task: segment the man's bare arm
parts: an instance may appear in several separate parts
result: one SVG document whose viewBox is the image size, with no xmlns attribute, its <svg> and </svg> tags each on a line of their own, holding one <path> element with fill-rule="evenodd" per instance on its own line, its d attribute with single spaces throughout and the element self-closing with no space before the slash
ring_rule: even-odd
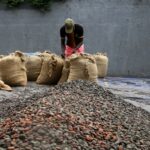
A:
<svg viewBox="0 0 150 150">
<path fill-rule="evenodd" d="M 65 50 L 65 38 L 61 38 L 61 44 L 62 56 L 64 56 Z"/>
<path fill-rule="evenodd" d="M 83 37 L 84 36 L 80 37 L 80 41 L 81 40 L 79 44 L 75 47 L 75 50 L 79 48 L 80 48 L 83 43 Z"/>
</svg>

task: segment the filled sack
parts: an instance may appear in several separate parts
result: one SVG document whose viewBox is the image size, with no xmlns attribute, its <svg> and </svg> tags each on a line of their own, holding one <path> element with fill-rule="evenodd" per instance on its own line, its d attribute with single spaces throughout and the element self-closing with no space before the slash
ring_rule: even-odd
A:
<svg viewBox="0 0 150 150">
<path fill-rule="evenodd" d="M 12 91 L 12 89 L 9 85 L 5 84 L 1 79 L 0 81 L 0 90 L 11 91 Z"/>
<path fill-rule="evenodd" d="M 66 59 L 65 61 L 64 59 L 64 64 L 61 75 L 60 79 L 58 83 L 59 84 L 66 82 L 67 82 L 70 70 L 70 62 Z"/>
<path fill-rule="evenodd" d="M 68 81 L 76 80 L 80 79 L 83 80 L 87 80 L 95 82 L 97 82 L 97 68 L 95 60 L 93 56 L 89 54 L 73 54 L 69 57 L 68 58 L 70 62 L 70 70 L 68 78 L 67 82 Z"/>
<path fill-rule="evenodd" d="M 25 86 L 27 83 L 27 78 L 25 64 L 25 57 L 23 53 L 18 51 L 16 51 L 16 52 L 7 56 L 1 58 L 0 61 L 0 79 L 6 84 L 13 86 Z"/>
<path fill-rule="evenodd" d="M 101 78 L 105 77 L 107 75 L 108 67 L 108 58 L 106 54 L 101 53 L 97 53 L 93 55 L 96 61 L 98 72 L 98 77 Z"/>
<path fill-rule="evenodd" d="M 4 55 L 0 55 L 0 59 L 6 56 Z"/>
<path fill-rule="evenodd" d="M 40 53 L 36 56 L 38 56 L 42 58 L 43 59 L 47 57 L 49 57 L 54 54 L 50 51 L 45 51 Z"/>
<path fill-rule="evenodd" d="M 39 56 L 35 56 L 37 55 L 33 56 L 35 55 L 31 56 L 26 56 L 26 64 L 25 64 L 27 71 L 27 77 L 28 81 L 36 81 L 41 71 L 42 63 L 42 58 Z"/>
<path fill-rule="evenodd" d="M 40 74 L 37 79 L 36 82 L 36 83 L 41 84 L 57 84 L 57 83 L 59 80 L 60 79 L 63 66 L 64 62 L 62 58 L 54 54 L 44 54 L 47 56 L 43 56 L 43 59 L 42 66 Z"/>
</svg>

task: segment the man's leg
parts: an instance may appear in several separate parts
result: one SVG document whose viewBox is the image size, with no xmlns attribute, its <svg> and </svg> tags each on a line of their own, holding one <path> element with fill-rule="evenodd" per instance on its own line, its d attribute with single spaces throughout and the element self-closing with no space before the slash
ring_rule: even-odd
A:
<svg viewBox="0 0 150 150">
<path fill-rule="evenodd" d="M 66 44 L 65 53 L 65 57 L 71 56 L 73 53 L 73 48 L 72 48 L 67 45 Z M 84 53 L 84 44 L 83 44 L 77 49 L 77 53 Z"/>
<path fill-rule="evenodd" d="M 65 51 L 65 57 L 71 56 L 73 52 L 73 48 L 72 48 L 67 45 L 66 44 Z"/>
<path fill-rule="evenodd" d="M 84 49 L 84 44 L 82 44 L 77 50 L 78 53 L 84 53 L 85 47 Z"/>
</svg>

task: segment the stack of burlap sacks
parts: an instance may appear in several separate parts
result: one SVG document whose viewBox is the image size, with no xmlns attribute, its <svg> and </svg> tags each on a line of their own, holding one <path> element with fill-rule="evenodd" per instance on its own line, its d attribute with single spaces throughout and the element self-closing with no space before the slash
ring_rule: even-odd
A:
<svg viewBox="0 0 150 150">
<path fill-rule="evenodd" d="M 12 90 L 11 86 L 25 86 L 27 85 L 27 81 L 34 81 L 38 84 L 44 84 L 53 85 L 80 79 L 83 80 L 88 80 L 93 82 L 97 82 L 97 77 L 101 78 L 106 76 L 107 74 L 108 62 L 108 57 L 105 55 L 100 53 L 94 54 L 74 54 L 69 57 L 65 59 L 63 59 L 57 55 L 46 51 L 37 55 L 26 55 L 19 51 L 14 52 L 16 53 L 12 53 L 6 56 L 0 56 L 0 89 L 3 90 L 11 91 Z"/>
</svg>

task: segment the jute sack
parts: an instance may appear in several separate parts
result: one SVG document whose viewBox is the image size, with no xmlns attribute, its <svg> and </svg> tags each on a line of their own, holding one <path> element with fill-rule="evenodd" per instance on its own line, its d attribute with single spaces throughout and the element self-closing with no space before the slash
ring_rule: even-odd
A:
<svg viewBox="0 0 150 150">
<path fill-rule="evenodd" d="M 67 58 L 70 60 L 70 71 L 69 76 L 67 81 L 69 82 L 69 81 L 81 79 L 83 80 L 87 80 L 95 82 L 97 82 L 97 68 L 95 60 L 93 56 L 92 55 L 84 54 L 74 54 Z"/>
<path fill-rule="evenodd" d="M 36 81 L 41 71 L 42 63 L 42 58 L 39 56 L 35 56 L 37 55 L 33 56 L 26 56 L 26 64 L 25 64 L 27 71 L 27 77 L 28 81 Z"/>
<path fill-rule="evenodd" d="M 53 53 L 49 51 L 45 51 L 43 52 L 38 54 L 37 56 L 41 57 L 43 59 L 47 57 L 51 57 L 49 56 L 53 55 Z"/>
<path fill-rule="evenodd" d="M 5 84 L 1 79 L 0 82 L 0 90 L 12 91 L 12 89 L 9 85 Z"/>
<path fill-rule="evenodd" d="M 59 80 L 60 79 L 63 66 L 63 59 L 58 56 L 54 54 L 51 54 L 51 55 L 44 57 L 43 56 L 43 61 L 41 70 L 40 74 L 37 79 L 36 83 L 41 84 L 57 84 L 57 83 Z"/>
<path fill-rule="evenodd" d="M 58 83 L 59 84 L 66 82 L 67 82 L 68 76 L 69 76 L 70 68 L 70 63 L 67 59 L 64 61 L 64 65 L 62 70 L 61 77 Z"/>
<path fill-rule="evenodd" d="M 18 51 L 14 52 L 16 53 L 7 56 L 0 59 L 0 79 L 6 84 L 14 86 L 25 86 L 27 83 L 27 78 L 25 64 L 25 59 L 24 54 Z"/>
<path fill-rule="evenodd" d="M 98 72 L 98 77 L 101 78 L 105 77 L 107 75 L 108 65 L 108 57 L 105 55 L 107 54 L 97 53 L 93 55 L 96 61 Z"/>
<path fill-rule="evenodd" d="M 0 55 L 0 59 L 6 56 L 4 55 Z"/>
</svg>

